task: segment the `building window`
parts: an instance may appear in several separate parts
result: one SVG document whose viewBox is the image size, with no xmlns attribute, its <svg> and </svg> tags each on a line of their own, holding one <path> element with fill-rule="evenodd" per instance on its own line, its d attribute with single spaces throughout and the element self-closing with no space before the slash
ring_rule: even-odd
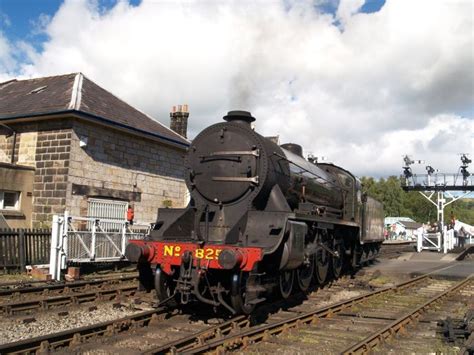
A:
<svg viewBox="0 0 474 355">
<path fill-rule="evenodd" d="M 11 210 L 19 210 L 20 204 L 20 192 L 12 191 L 0 191 L 0 209 Z"/>
</svg>

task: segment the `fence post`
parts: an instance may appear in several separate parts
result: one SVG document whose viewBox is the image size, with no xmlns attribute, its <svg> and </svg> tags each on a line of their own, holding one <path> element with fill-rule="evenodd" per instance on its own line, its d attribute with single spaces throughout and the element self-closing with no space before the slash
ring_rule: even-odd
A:
<svg viewBox="0 0 474 355">
<path fill-rule="evenodd" d="M 95 260 L 96 250 L 96 236 L 97 224 L 99 223 L 99 219 L 95 219 L 92 225 L 91 245 L 91 251 L 90 249 L 91 254 L 90 255 L 90 259 L 91 261 Z"/>
<path fill-rule="evenodd" d="M 68 211 L 64 211 L 64 218 L 62 224 L 62 228 L 60 229 L 59 236 L 59 246 L 58 251 L 59 249 L 58 264 L 58 280 L 60 277 L 60 270 L 66 268 L 67 258 L 67 249 L 66 251 L 65 247 L 67 244 L 70 217 Z"/>
<path fill-rule="evenodd" d="M 51 237 L 50 260 L 50 273 L 53 279 L 59 281 L 59 278 L 57 278 L 58 258 L 58 239 L 60 231 L 59 224 L 59 215 L 53 215 L 52 230 Z"/>
<path fill-rule="evenodd" d="M 125 253 L 126 243 L 126 238 L 127 226 L 128 222 L 126 221 L 125 221 L 122 226 L 122 232 L 121 249 L 121 257 L 124 257 Z"/>
<path fill-rule="evenodd" d="M 424 232 L 420 232 L 422 233 L 418 233 L 417 238 L 417 251 L 418 253 L 421 252 L 422 248 L 422 245 L 424 236 Z"/>
<path fill-rule="evenodd" d="M 22 272 L 25 270 L 26 266 L 26 258 L 25 239 L 25 231 L 24 229 L 20 229 L 19 232 L 19 250 L 20 268 L 20 272 Z"/>
</svg>

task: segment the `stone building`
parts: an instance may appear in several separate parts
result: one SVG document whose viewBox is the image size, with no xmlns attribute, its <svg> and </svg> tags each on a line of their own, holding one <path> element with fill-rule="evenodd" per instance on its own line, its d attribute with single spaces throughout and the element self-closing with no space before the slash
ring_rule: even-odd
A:
<svg viewBox="0 0 474 355">
<path fill-rule="evenodd" d="M 71 215 L 82 216 L 124 218 L 128 204 L 134 206 L 135 220 L 149 222 L 156 221 L 157 208 L 165 206 L 181 207 L 186 203 L 187 191 L 184 181 L 183 157 L 189 141 L 145 114 L 132 107 L 79 73 L 26 80 L 12 80 L 0 84 L 0 216 L 11 227 L 47 227 L 51 225 L 52 215 L 69 211 Z"/>
</svg>

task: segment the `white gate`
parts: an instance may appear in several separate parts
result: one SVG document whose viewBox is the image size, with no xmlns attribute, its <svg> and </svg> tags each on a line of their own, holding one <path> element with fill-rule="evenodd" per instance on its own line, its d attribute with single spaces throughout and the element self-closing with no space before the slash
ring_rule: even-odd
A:
<svg viewBox="0 0 474 355">
<path fill-rule="evenodd" d="M 443 233 L 419 233 L 417 237 L 417 251 L 420 252 L 423 250 L 434 250 L 438 252 L 443 251 L 443 253 L 446 253 L 455 247 L 454 229 L 448 230 L 445 226 Z"/>
<path fill-rule="evenodd" d="M 53 220 L 51 244 L 50 271 L 53 279 L 60 280 L 61 269 L 65 269 L 68 262 L 89 263 L 93 262 L 118 261 L 125 259 L 124 252 L 129 239 L 143 239 L 149 232 L 151 228 L 151 224 L 141 223 L 135 223 L 131 225 L 125 220 L 76 217 L 70 216 L 67 212 L 62 216 L 54 215 Z"/>
</svg>

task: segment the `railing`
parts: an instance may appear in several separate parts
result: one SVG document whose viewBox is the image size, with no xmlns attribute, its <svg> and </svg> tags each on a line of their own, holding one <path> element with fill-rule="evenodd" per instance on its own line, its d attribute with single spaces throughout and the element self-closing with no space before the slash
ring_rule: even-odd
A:
<svg viewBox="0 0 474 355">
<path fill-rule="evenodd" d="M 453 174 L 437 173 L 435 174 L 413 174 L 412 176 L 404 178 L 404 184 L 403 188 L 407 190 L 421 190 L 425 191 L 434 190 L 446 190 L 473 191 L 474 185 L 474 176 L 465 177 L 461 174 Z"/>
<path fill-rule="evenodd" d="M 454 229 L 447 230 L 445 226 L 443 234 L 439 232 L 435 233 L 419 233 L 417 237 L 417 251 L 420 252 L 423 250 L 434 250 L 440 252 L 446 253 L 454 248 L 456 243 L 454 235 Z"/>
<path fill-rule="evenodd" d="M 13 271 L 16 272 L 25 270 L 26 265 L 47 264 L 49 261 L 50 246 L 51 230 L 41 229 L 0 229 L 0 267 L 5 272 Z"/>
<path fill-rule="evenodd" d="M 135 223 L 131 226 L 126 220 L 112 219 L 105 219 L 78 217 L 70 216 L 67 212 L 61 216 L 57 215 L 53 216 L 53 226 L 51 236 L 51 244 L 50 273 L 53 279 L 60 280 L 61 269 L 65 269 L 68 262 L 84 263 L 99 262 L 109 262 L 125 260 L 125 249 L 129 239 L 143 239 L 149 232 L 152 224 L 140 223 Z"/>
<path fill-rule="evenodd" d="M 88 201 L 88 216 L 92 218 L 98 218 L 102 220 L 101 227 L 103 231 L 115 230 L 121 227 L 121 222 L 125 219 L 126 215 L 127 209 L 129 205 L 127 201 L 117 201 L 98 199 L 90 198 Z M 110 220 L 113 222 L 103 222 L 106 220 Z M 92 225 L 89 225 L 89 229 L 92 229 Z M 119 219 L 119 223 L 115 222 Z"/>
</svg>

